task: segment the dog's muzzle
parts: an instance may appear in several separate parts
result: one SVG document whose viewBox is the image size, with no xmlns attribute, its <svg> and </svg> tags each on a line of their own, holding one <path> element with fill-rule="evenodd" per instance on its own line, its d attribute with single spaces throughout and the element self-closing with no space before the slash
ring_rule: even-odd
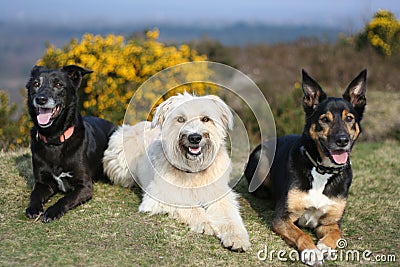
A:
<svg viewBox="0 0 400 267">
<path fill-rule="evenodd" d="M 180 146 L 185 155 L 190 159 L 194 159 L 201 155 L 203 151 L 204 146 L 206 145 L 206 141 L 202 135 L 198 133 L 192 133 L 188 134 L 182 134 L 179 138 Z"/>
<path fill-rule="evenodd" d="M 52 123 L 55 118 L 59 115 L 60 109 L 60 105 L 56 105 L 56 104 L 53 98 L 50 98 L 43 94 L 40 94 L 35 97 L 33 102 L 36 109 L 37 117 L 37 121 L 39 125 L 43 128 L 49 127 Z"/>
<path fill-rule="evenodd" d="M 342 165 L 347 164 L 350 155 L 351 149 L 351 141 L 348 135 L 343 133 L 338 133 L 326 144 L 325 145 L 322 141 L 321 143 L 323 152 L 331 161 L 333 163 L 336 165 Z"/>
<path fill-rule="evenodd" d="M 189 134 L 187 138 L 189 144 L 187 145 L 188 151 L 191 155 L 198 155 L 201 153 L 201 149 L 200 145 L 199 145 L 202 139 L 202 137 L 201 135 L 197 133 L 192 133 L 194 134 Z"/>
</svg>

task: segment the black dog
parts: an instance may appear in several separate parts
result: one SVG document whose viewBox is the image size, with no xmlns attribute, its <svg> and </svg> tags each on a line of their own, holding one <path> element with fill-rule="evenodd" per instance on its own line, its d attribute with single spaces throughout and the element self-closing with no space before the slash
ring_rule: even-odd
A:
<svg viewBox="0 0 400 267">
<path fill-rule="evenodd" d="M 91 199 L 93 191 L 93 181 L 104 177 L 102 165 L 103 152 L 107 147 L 109 137 L 116 128 L 111 122 L 94 117 L 88 117 L 82 118 L 78 110 L 77 91 L 84 75 L 93 72 L 74 65 L 69 65 L 57 70 L 51 70 L 38 66 L 33 67 L 30 78 L 26 86 L 28 90 L 28 109 L 34 125 L 31 131 L 31 145 L 33 169 L 35 182 L 26 214 L 29 218 L 37 218 L 43 211 L 43 205 L 51 196 L 60 191 L 68 193 L 56 203 L 45 211 L 42 218 L 43 223 L 59 218 L 70 209 Z"/>
<path fill-rule="evenodd" d="M 347 197 L 352 180 L 352 172 L 349 156 L 353 146 L 361 131 L 360 123 L 366 103 L 366 70 L 362 71 L 349 85 L 341 98 L 328 97 L 316 81 L 303 70 L 303 77 L 302 86 L 304 94 L 303 105 L 306 117 L 306 122 L 302 135 L 292 135 L 265 142 L 258 146 L 251 154 L 245 171 L 245 175 L 250 185 L 255 183 L 262 184 L 255 192 L 257 196 L 270 196 L 277 201 L 272 227 L 274 231 L 282 236 L 289 244 L 295 246 L 301 253 L 302 261 L 309 265 L 319 265 L 323 263 L 324 257 L 328 259 L 330 250 L 335 248 L 341 236 L 340 224 L 345 208 Z M 303 232 L 298 226 L 308 227 L 314 229 L 319 240 L 316 246 L 310 236 Z M 276 141 L 276 152 L 273 160 L 269 152 Z"/>
</svg>

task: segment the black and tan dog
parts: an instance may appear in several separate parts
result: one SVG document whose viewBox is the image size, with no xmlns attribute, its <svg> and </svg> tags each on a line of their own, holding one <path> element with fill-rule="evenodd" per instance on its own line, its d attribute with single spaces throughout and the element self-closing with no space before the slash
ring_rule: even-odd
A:
<svg viewBox="0 0 400 267">
<path fill-rule="evenodd" d="M 43 205 L 53 195 L 59 191 L 68 193 L 43 213 L 42 221 L 47 222 L 59 218 L 70 209 L 90 199 L 93 192 L 93 181 L 103 177 L 102 159 L 104 151 L 107 147 L 109 138 L 115 128 L 111 122 L 94 117 L 82 117 L 78 110 L 78 104 L 77 91 L 81 83 L 82 77 L 92 71 L 73 65 L 69 65 L 59 69 L 50 70 L 40 66 L 36 66 L 32 69 L 30 78 L 26 86 L 28 90 L 28 109 L 34 125 L 31 131 L 31 146 L 33 169 L 35 181 L 34 187 L 30 197 L 30 202 L 25 214 L 30 218 L 37 218 L 43 211 Z"/>
<path fill-rule="evenodd" d="M 245 174 L 249 184 L 263 184 L 253 192 L 259 196 L 269 196 L 277 201 L 274 217 L 272 223 L 273 230 L 284 238 L 288 244 L 295 246 L 301 253 L 302 261 L 309 265 L 322 265 L 324 258 L 329 258 L 330 249 L 334 249 L 338 240 L 341 238 L 340 225 L 352 179 L 352 171 L 349 157 L 353 146 L 361 131 L 360 123 L 366 103 L 366 70 L 364 70 L 351 82 L 341 98 L 328 97 L 316 81 L 303 70 L 302 88 L 304 93 L 303 104 L 306 117 L 306 122 L 302 135 L 291 135 L 262 143 L 251 153 Z M 311 237 L 301 230 L 299 226 L 314 229 L 319 240 L 316 246 Z M 276 140 L 276 155 L 271 161 L 271 146 L 275 145 Z"/>
</svg>

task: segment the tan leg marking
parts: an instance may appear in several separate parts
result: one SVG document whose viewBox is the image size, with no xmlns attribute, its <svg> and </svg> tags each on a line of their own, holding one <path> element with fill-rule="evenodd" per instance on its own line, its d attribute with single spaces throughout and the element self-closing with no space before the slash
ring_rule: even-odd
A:
<svg viewBox="0 0 400 267">
<path fill-rule="evenodd" d="M 290 219 L 284 220 L 278 220 L 273 220 L 272 226 L 274 231 L 283 237 L 288 244 L 296 247 L 300 252 L 306 249 L 317 249 L 311 237 L 305 233 L 293 223 Z"/>
</svg>

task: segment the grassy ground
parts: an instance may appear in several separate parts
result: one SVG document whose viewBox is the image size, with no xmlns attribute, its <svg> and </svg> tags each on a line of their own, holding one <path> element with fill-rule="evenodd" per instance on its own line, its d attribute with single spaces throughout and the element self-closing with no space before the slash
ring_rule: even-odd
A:
<svg viewBox="0 0 400 267">
<path fill-rule="evenodd" d="M 246 183 L 242 180 L 235 189 L 241 193 L 242 215 L 251 238 L 252 248 L 246 253 L 235 253 L 223 248 L 217 238 L 193 233 L 185 226 L 165 216 L 150 216 L 138 213 L 137 209 L 140 199 L 133 191 L 103 183 L 96 183 L 93 199 L 69 212 L 58 221 L 46 224 L 29 220 L 24 215 L 30 192 L 28 184 L 31 176 L 29 152 L 0 153 L 0 266 L 146 266 L 151 265 L 174 266 L 262 266 L 272 265 L 295 266 L 302 265 L 294 261 L 280 262 L 275 252 L 269 260 L 271 251 L 285 250 L 286 258 L 291 250 L 280 237 L 271 232 L 270 227 L 272 212 L 272 204 L 255 198 L 246 193 Z M 356 250 L 361 253 L 366 250 L 372 251 L 372 257 L 379 255 L 395 255 L 398 265 L 400 261 L 400 224 L 399 199 L 400 178 L 400 144 L 394 141 L 387 141 L 379 143 L 358 143 L 352 155 L 352 162 L 355 176 L 342 226 L 347 245 L 341 252 Z M 359 266 L 359 261 L 337 261 L 326 264 L 330 266 Z M 266 245 L 268 249 L 266 261 L 260 261 L 256 256 Z M 57 201 L 53 196 L 47 206 Z M 396 263 L 384 263 L 384 265 L 396 266 Z M 260 257 L 266 256 L 261 252 Z"/>
</svg>

